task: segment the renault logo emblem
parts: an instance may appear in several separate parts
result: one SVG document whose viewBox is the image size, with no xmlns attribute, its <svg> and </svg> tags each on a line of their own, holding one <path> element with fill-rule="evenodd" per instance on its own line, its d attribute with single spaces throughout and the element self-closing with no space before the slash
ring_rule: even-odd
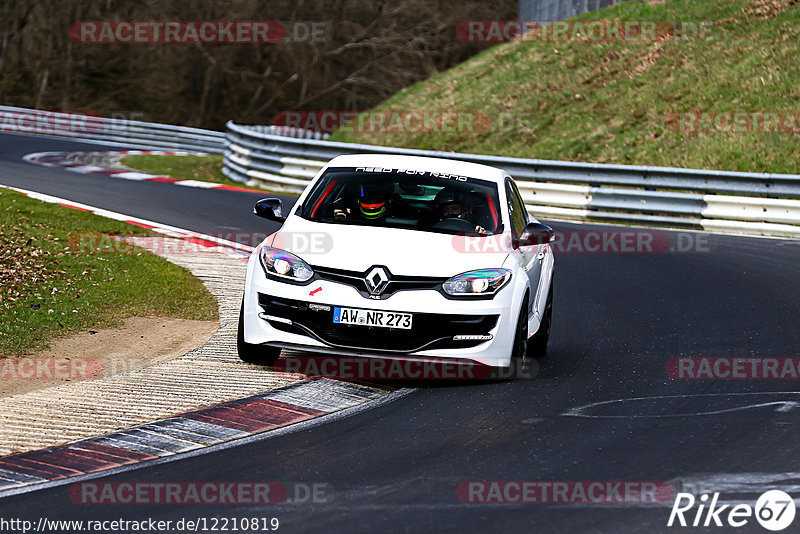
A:
<svg viewBox="0 0 800 534">
<path fill-rule="evenodd" d="M 378 267 L 376 266 L 368 271 L 365 277 L 367 288 L 372 295 L 380 295 L 386 287 L 389 281 L 389 272 L 383 267 Z"/>
</svg>

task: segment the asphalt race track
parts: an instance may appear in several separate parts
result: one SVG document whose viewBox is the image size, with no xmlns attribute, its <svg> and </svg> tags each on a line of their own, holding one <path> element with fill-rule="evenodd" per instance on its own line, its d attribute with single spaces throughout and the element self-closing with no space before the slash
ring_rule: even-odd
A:
<svg viewBox="0 0 800 534">
<path fill-rule="evenodd" d="M 207 517 L 278 517 L 281 532 L 653 532 L 703 529 L 666 527 L 672 500 L 659 505 L 570 503 L 486 504 L 461 502 L 455 490 L 464 481 L 666 481 L 676 488 L 705 488 L 729 500 L 798 482 L 800 384 L 795 380 L 677 380 L 667 376 L 667 361 L 677 357 L 794 357 L 800 355 L 800 267 L 800 241 L 664 232 L 675 244 L 679 240 L 691 250 L 654 253 L 560 253 L 556 259 L 555 306 L 549 358 L 542 362 L 540 375 L 531 380 L 457 384 L 417 383 L 412 393 L 355 414 L 214 453 L 143 468 L 100 479 L 119 482 L 254 481 L 324 483 L 329 488 L 328 502 L 279 504 L 271 507 L 239 505 L 74 505 L 63 486 L 0 499 L 0 516 L 30 519 L 171 519 Z M 84 175 L 27 164 L 20 159 L 25 153 L 55 150 L 102 150 L 99 146 L 0 134 L 0 182 L 192 230 L 214 234 L 269 231 L 275 227 L 250 213 L 259 194 L 186 188 L 163 183 L 124 181 L 100 175 Z M 557 231 L 618 231 L 622 228 L 553 222 Z M 740 531 L 763 531 L 753 521 Z"/>
</svg>

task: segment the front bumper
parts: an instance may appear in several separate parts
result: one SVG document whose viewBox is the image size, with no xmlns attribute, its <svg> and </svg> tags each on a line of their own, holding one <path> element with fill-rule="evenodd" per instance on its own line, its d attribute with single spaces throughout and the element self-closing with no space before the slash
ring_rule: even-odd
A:
<svg viewBox="0 0 800 534">
<path fill-rule="evenodd" d="M 426 358 L 466 360 L 492 366 L 508 366 L 522 298 L 515 298 L 516 290 L 513 282 L 502 289 L 490 300 L 449 300 L 433 289 L 400 291 L 383 300 L 366 299 L 354 286 L 327 280 L 317 280 L 308 285 L 293 285 L 267 278 L 258 261 L 250 258 L 244 302 L 245 342 L 304 350 L 316 353 L 388 358 Z M 411 330 L 338 324 L 332 321 L 334 307 L 344 307 L 414 314 Z M 490 339 L 469 339 L 462 336 L 490 336 Z"/>
<path fill-rule="evenodd" d="M 477 315 L 409 312 L 414 316 L 411 329 L 372 327 L 349 324 L 338 324 L 333 322 L 334 308 L 339 305 L 321 304 L 295 300 L 259 293 L 258 302 L 263 311 L 259 317 L 267 321 L 272 328 L 285 332 L 308 336 L 334 348 L 352 351 L 373 351 L 383 353 L 409 354 L 425 350 L 473 348 L 494 337 L 493 332 L 499 320 L 499 315 Z M 408 310 L 391 310 L 408 314 Z"/>
</svg>

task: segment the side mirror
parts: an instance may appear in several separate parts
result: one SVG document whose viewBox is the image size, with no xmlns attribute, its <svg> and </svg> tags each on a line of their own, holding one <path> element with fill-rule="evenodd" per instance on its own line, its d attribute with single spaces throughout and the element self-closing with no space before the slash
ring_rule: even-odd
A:
<svg viewBox="0 0 800 534">
<path fill-rule="evenodd" d="M 554 237 L 554 230 L 549 226 L 539 223 L 533 222 L 526 225 L 519 239 L 519 247 L 547 244 L 551 242 Z"/>
<path fill-rule="evenodd" d="M 255 206 L 253 212 L 257 216 L 270 220 L 278 222 L 283 222 L 287 219 L 282 214 L 282 200 L 278 198 L 266 198 L 258 201 Z"/>
</svg>

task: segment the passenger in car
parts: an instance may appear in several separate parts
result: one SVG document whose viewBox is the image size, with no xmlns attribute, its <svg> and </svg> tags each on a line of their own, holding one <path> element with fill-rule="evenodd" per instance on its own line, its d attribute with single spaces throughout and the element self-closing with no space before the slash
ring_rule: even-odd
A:
<svg viewBox="0 0 800 534">
<path fill-rule="evenodd" d="M 447 187 L 438 192 L 434 201 L 439 215 L 439 222 L 449 219 L 461 219 L 466 220 L 474 224 L 472 217 L 472 204 L 467 196 L 463 193 L 452 188 Z M 488 233 L 484 227 L 477 223 L 474 230 L 478 235 L 487 235 Z"/>
</svg>

